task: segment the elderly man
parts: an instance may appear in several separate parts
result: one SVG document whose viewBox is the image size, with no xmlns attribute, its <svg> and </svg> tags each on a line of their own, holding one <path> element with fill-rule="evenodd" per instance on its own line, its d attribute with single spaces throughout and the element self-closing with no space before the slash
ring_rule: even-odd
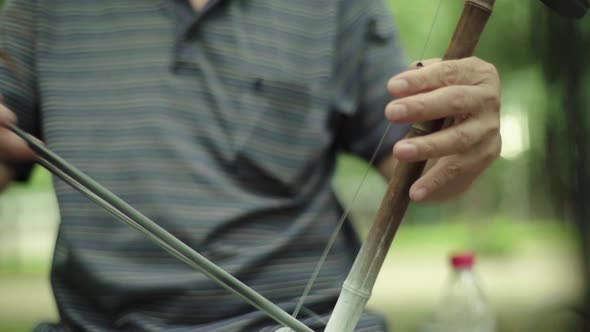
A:
<svg viewBox="0 0 590 332">
<path fill-rule="evenodd" d="M 10 60 L 0 64 L 1 124 L 15 123 L 42 138 L 46 144 L 182 240 L 286 310 L 293 309 L 342 210 L 330 186 L 337 152 L 347 152 L 368 159 L 376 148 L 389 120 L 394 124 L 375 160 L 386 177 L 394 161 L 436 160 L 410 190 L 414 201 L 451 199 L 463 192 L 499 154 L 499 77 L 493 66 L 476 58 L 450 62 L 428 61 L 424 68 L 404 72 L 404 60 L 389 12 L 382 0 L 280 0 L 191 0 L 81 1 L 15 0 L 7 2 L 0 20 L 0 47 Z M 60 323 L 39 325 L 38 331 L 270 331 L 278 325 L 172 257 L 59 181 L 54 183 L 62 215 L 50 278 L 60 315 Z M 358 241 L 348 224 L 338 239 L 304 307 L 321 316 L 328 316 L 358 247 Z M 0 184 L 26 179 L 35 155 L 7 129 L 0 129 Z M 399 142 L 409 122 L 453 116 L 456 123 L 437 134 Z M 366 313 L 357 327 L 363 331 L 387 331 L 382 317 Z M 314 330 L 322 327 L 313 314 L 300 316 Z"/>
</svg>

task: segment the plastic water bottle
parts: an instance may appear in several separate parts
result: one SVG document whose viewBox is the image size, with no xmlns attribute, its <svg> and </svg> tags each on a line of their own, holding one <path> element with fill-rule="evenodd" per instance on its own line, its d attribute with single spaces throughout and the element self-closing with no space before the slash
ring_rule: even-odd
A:
<svg viewBox="0 0 590 332">
<path fill-rule="evenodd" d="M 451 277 L 444 291 L 441 303 L 429 321 L 422 324 L 421 331 L 438 332 L 496 332 L 495 316 L 491 307 L 488 303 L 480 287 L 477 279 L 473 271 L 474 259 L 474 255 L 469 253 L 452 256 L 450 260 L 452 271 Z"/>
</svg>

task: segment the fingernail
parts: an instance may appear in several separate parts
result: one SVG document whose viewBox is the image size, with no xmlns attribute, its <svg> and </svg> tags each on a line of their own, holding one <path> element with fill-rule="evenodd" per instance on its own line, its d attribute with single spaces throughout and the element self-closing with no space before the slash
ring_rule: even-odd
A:
<svg viewBox="0 0 590 332">
<path fill-rule="evenodd" d="M 389 91 L 394 94 L 398 94 L 403 93 L 407 90 L 408 86 L 408 85 L 407 81 L 400 79 L 397 79 L 389 81 L 388 86 Z"/>
<path fill-rule="evenodd" d="M 416 157 L 418 153 L 417 147 L 413 144 L 409 143 L 399 143 L 396 147 L 396 154 L 399 158 L 406 159 L 411 159 Z"/>
<path fill-rule="evenodd" d="M 407 107 L 405 105 L 401 104 L 394 104 L 387 110 L 388 116 L 390 120 L 401 120 L 407 117 L 408 113 Z"/>
<path fill-rule="evenodd" d="M 418 201 L 420 201 L 424 199 L 427 193 L 426 189 L 424 188 L 420 188 L 416 190 L 415 190 L 413 194 L 413 200 Z"/>
</svg>

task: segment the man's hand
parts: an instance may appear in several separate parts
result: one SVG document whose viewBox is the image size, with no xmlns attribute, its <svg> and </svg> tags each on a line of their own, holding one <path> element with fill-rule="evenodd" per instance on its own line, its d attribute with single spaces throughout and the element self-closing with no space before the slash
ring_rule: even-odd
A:
<svg viewBox="0 0 590 332">
<path fill-rule="evenodd" d="M 19 161 L 34 160 L 35 156 L 23 140 L 6 128 L 7 125 L 16 123 L 16 116 L 9 110 L 0 103 L 0 191 L 6 188 L 13 178 L 13 171 L 7 166 L 5 162 L 12 161 Z"/>
<path fill-rule="evenodd" d="M 394 147 L 393 154 L 399 161 L 410 162 L 424 160 L 430 160 L 422 177 L 413 184 L 410 191 L 410 196 L 413 201 L 442 200 L 453 198 L 467 190 L 476 178 L 498 157 L 501 148 L 500 125 L 499 119 L 501 88 L 499 76 L 494 66 L 477 58 L 473 57 L 468 59 L 445 61 L 435 60 L 425 61 L 423 68 L 410 70 L 393 77 L 388 83 L 388 92 L 398 98 L 387 105 L 385 113 L 389 121 L 396 123 L 409 123 L 444 118 L 449 118 L 453 120 L 450 125 L 438 132 L 426 136 L 401 140 Z"/>
</svg>

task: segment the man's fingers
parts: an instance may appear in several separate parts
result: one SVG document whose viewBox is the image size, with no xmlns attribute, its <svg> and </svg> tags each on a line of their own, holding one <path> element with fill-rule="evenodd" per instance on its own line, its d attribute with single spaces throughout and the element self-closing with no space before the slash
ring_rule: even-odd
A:
<svg viewBox="0 0 590 332">
<path fill-rule="evenodd" d="M 0 103 L 0 126 L 7 126 L 7 125 L 16 123 L 16 117 L 14 113 L 9 110 L 4 106 Z"/>
<path fill-rule="evenodd" d="M 36 157 L 34 153 L 22 139 L 8 129 L 6 128 L 0 127 L 0 161 L 17 161 L 32 160 Z"/>
<path fill-rule="evenodd" d="M 499 130 L 498 125 L 495 121 L 475 121 L 475 119 L 471 119 L 426 136 L 405 139 L 395 144 L 393 152 L 395 157 L 401 161 L 410 162 L 438 158 L 455 154 L 464 153 L 488 137 L 492 137 Z"/>
<path fill-rule="evenodd" d="M 445 157 L 440 159 L 419 179 L 413 184 L 410 190 L 410 198 L 415 201 L 433 200 L 448 199 L 456 196 L 467 190 L 473 181 L 496 159 L 500 152 L 501 148 L 501 140 L 498 135 L 492 140 L 486 141 L 474 147 L 464 154 Z M 452 187 L 447 185 L 452 182 Z"/>
<path fill-rule="evenodd" d="M 469 170 L 470 166 L 464 159 L 461 163 L 454 155 L 438 162 L 419 179 L 411 188 L 409 193 L 411 200 L 416 202 L 427 201 L 447 200 L 457 196 L 469 188 L 472 183 L 483 170 L 478 168 L 473 167 L 473 170 Z M 450 182 L 454 185 L 449 186 Z M 455 192 L 448 191 L 452 190 Z"/>
<path fill-rule="evenodd" d="M 500 103 L 499 96 L 492 93 L 490 89 L 485 89 L 475 86 L 451 86 L 407 97 L 390 102 L 385 109 L 385 115 L 389 121 L 396 123 L 401 123 L 432 120 L 458 115 L 473 115 L 488 109 L 495 109 L 496 105 Z"/>
<path fill-rule="evenodd" d="M 417 70 L 410 70 L 395 76 L 388 83 L 388 91 L 393 95 L 397 97 L 402 97 L 422 92 L 434 90 L 443 87 L 453 85 L 479 85 L 485 83 L 500 85 L 496 82 L 497 72 L 494 66 L 474 57 L 464 59 L 435 62 Z"/>
<path fill-rule="evenodd" d="M 417 63 L 412 64 L 412 69 L 391 78 L 387 86 L 389 93 L 398 99 L 387 105 L 385 112 L 389 121 L 397 123 L 419 122 L 448 118 L 461 119 L 461 122 L 429 135 L 402 140 L 395 145 L 394 154 L 397 159 L 406 162 L 431 159 L 435 160 L 432 167 L 411 187 L 410 196 L 415 201 L 436 199 L 436 197 L 451 197 L 465 190 L 498 155 L 501 143 L 499 132 L 500 82 L 496 67 L 475 57 L 465 59 L 445 61 L 430 60 L 419 67 Z"/>
<path fill-rule="evenodd" d="M 8 125 L 15 124 L 17 119 L 13 112 L 4 106 L 0 104 L 0 161 L 31 160 L 35 158 L 35 155 L 25 142 L 15 134 L 10 131 L 7 127 Z"/>
</svg>

